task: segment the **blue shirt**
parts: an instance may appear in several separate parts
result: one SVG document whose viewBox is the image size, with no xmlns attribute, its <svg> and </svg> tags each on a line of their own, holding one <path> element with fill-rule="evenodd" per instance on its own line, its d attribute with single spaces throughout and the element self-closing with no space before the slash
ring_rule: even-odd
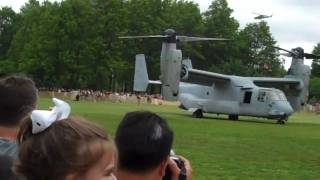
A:
<svg viewBox="0 0 320 180">
<path fill-rule="evenodd" d="M 2 155 L 6 155 L 10 156 L 15 159 L 17 158 L 17 143 L 15 141 L 2 138 L 0 138 L 0 154 Z"/>
</svg>

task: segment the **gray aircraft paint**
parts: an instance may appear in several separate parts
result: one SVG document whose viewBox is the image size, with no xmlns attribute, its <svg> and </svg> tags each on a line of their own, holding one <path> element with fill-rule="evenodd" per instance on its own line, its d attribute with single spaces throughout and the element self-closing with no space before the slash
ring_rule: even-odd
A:
<svg viewBox="0 0 320 180">
<path fill-rule="evenodd" d="M 177 36 L 172 29 L 165 31 L 165 35 L 147 36 L 129 36 L 123 38 L 163 38 L 163 41 L 160 60 L 161 60 L 160 67 L 161 74 L 160 81 L 149 81 L 145 63 L 138 61 L 146 61 L 143 55 L 136 56 L 136 61 L 141 64 L 135 67 L 139 69 L 145 68 L 145 70 L 136 70 L 140 75 L 135 77 L 135 91 L 140 91 L 146 88 L 148 83 L 158 84 L 162 84 L 162 95 L 165 100 L 179 100 L 181 103 L 181 108 L 191 111 L 195 114 L 200 111 L 202 117 L 202 112 L 233 115 L 237 116 L 241 115 L 259 117 L 264 117 L 272 119 L 285 120 L 295 111 L 299 111 L 307 100 L 310 71 L 309 67 L 303 64 L 305 54 L 302 48 L 296 48 L 291 51 L 285 50 L 291 54 L 293 58 L 290 69 L 285 77 L 281 78 L 259 77 L 248 77 L 234 76 L 193 69 L 190 58 L 182 61 L 182 51 L 178 50 L 176 44 L 178 40 L 183 41 L 212 40 L 226 40 L 224 39 L 188 37 L 186 36 Z M 139 84 L 138 81 L 145 81 Z"/>
</svg>

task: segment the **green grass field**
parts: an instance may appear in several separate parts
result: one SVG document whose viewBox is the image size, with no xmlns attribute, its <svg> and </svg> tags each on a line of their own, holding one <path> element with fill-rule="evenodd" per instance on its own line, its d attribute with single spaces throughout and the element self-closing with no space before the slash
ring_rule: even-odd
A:
<svg viewBox="0 0 320 180">
<path fill-rule="evenodd" d="M 126 112 L 138 110 L 148 110 L 157 113 L 167 119 L 168 123 L 175 133 L 174 148 L 177 154 L 183 155 L 191 161 L 195 180 L 209 179 L 320 179 L 320 115 L 304 113 L 297 113 L 293 116 L 289 118 L 289 122 L 285 125 L 279 125 L 272 121 L 247 117 L 243 117 L 238 121 L 234 121 L 226 120 L 226 116 L 218 116 L 206 114 L 204 119 L 198 120 L 191 118 L 191 113 L 186 111 L 181 110 L 174 106 L 162 106 L 148 105 L 126 104 L 103 102 L 96 103 L 92 102 L 75 102 L 69 101 L 72 107 L 72 114 L 84 117 L 89 120 L 96 122 L 105 128 L 109 134 L 113 136 L 119 122 Z M 51 99 L 40 99 L 39 108 L 47 108 L 52 105 Z"/>
</svg>

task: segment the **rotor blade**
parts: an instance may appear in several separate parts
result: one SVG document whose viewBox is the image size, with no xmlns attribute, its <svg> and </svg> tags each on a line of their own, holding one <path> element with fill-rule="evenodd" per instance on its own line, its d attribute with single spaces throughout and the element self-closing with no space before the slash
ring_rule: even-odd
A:
<svg viewBox="0 0 320 180">
<path fill-rule="evenodd" d="M 169 36 L 167 35 L 148 35 L 146 36 L 121 36 L 118 38 L 123 39 L 134 39 L 149 38 L 165 38 Z"/>
<path fill-rule="evenodd" d="M 273 48 L 284 51 L 289 53 L 296 54 L 292 51 L 290 51 L 276 46 L 272 46 Z"/>
<path fill-rule="evenodd" d="M 305 58 L 308 59 L 320 59 L 320 55 L 316 55 L 307 53 L 304 53 Z"/>
<path fill-rule="evenodd" d="M 252 14 L 261 15 L 261 14 L 253 12 L 252 13 Z"/>
<path fill-rule="evenodd" d="M 228 41 L 231 39 L 219 38 L 207 38 L 195 37 L 181 36 L 177 36 L 177 40 L 179 40 L 181 42 L 186 42 L 201 41 Z"/>
<path fill-rule="evenodd" d="M 279 54 L 287 57 L 292 57 L 292 54 L 290 53 L 281 53 Z"/>
<path fill-rule="evenodd" d="M 284 51 L 296 56 L 298 55 L 296 52 L 287 50 L 288 49 L 284 49 L 276 46 L 272 46 L 272 47 L 277 49 L 280 50 Z"/>
</svg>

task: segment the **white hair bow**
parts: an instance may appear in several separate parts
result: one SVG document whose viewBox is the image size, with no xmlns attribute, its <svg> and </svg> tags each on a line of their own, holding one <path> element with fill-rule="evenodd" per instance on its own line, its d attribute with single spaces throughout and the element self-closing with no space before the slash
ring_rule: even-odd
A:
<svg viewBox="0 0 320 180">
<path fill-rule="evenodd" d="M 35 134 L 36 134 L 43 131 L 49 127 L 53 122 L 68 118 L 69 115 L 71 111 L 69 104 L 59 99 L 55 98 L 52 99 L 55 106 L 51 111 L 45 110 L 36 110 L 32 111 L 31 115 L 32 125 L 32 133 Z"/>
</svg>

